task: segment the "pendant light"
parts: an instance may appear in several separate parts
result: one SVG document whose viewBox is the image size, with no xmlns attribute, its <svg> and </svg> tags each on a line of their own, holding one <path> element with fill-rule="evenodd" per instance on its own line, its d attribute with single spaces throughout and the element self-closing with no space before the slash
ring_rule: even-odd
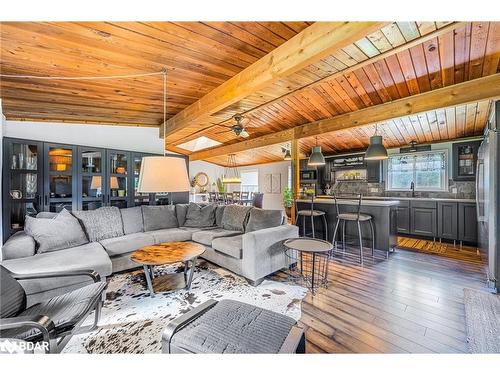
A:
<svg viewBox="0 0 500 375">
<path fill-rule="evenodd" d="M 222 178 L 222 182 L 225 184 L 239 184 L 241 183 L 241 179 L 236 163 L 236 158 L 235 154 L 230 154 L 228 155 L 227 164 Z"/>
<path fill-rule="evenodd" d="M 388 159 L 388 154 L 386 149 L 383 144 L 382 136 L 377 135 L 377 124 L 375 127 L 375 133 L 370 139 L 370 144 L 365 154 L 364 159 L 367 160 L 383 160 Z"/>
<path fill-rule="evenodd" d="M 137 191 L 140 193 L 163 193 L 184 192 L 189 191 L 190 187 L 186 163 L 185 159 L 175 155 L 168 155 L 166 152 L 166 144 L 164 144 L 164 156 L 148 156 L 142 158 Z M 166 84 L 167 72 L 163 69 L 163 121 L 164 139 L 166 139 Z M 172 205 L 172 198 L 170 202 Z"/>
<path fill-rule="evenodd" d="M 325 165 L 325 159 L 321 151 L 321 146 L 318 146 L 317 136 L 316 139 L 316 146 L 312 148 L 312 152 L 308 160 L 308 166 L 320 166 Z"/>
<path fill-rule="evenodd" d="M 292 160 L 290 149 L 288 144 L 287 146 L 282 146 L 281 149 L 282 153 L 284 153 L 284 155 L 283 160 L 288 161 Z"/>
</svg>

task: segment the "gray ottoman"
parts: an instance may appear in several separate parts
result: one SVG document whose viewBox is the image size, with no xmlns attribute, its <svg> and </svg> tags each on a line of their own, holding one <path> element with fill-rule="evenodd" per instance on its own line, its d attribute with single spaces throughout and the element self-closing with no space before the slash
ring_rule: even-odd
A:
<svg viewBox="0 0 500 375">
<path fill-rule="evenodd" d="M 297 326 L 295 320 L 287 316 L 244 303 L 232 300 L 223 300 L 219 302 L 213 300 L 209 300 L 168 324 L 163 334 L 162 343 L 164 353 L 305 353 L 305 340 L 303 330 Z"/>
</svg>

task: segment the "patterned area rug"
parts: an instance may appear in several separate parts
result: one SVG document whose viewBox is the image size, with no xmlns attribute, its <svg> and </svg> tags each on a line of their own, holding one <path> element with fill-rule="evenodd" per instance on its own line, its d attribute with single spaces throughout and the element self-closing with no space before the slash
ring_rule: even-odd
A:
<svg viewBox="0 0 500 375">
<path fill-rule="evenodd" d="M 468 346 L 471 353 L 500 353 L 500 296 L 493 294 L 464 288 L 464 298 Z"/>
<path fill-rule="evenodd" d="M 226 270 L 203 261 L 197 265 L 190 292 L 183 290 L 155 294 L 155 298 L 151 298 L 146 288 L 143 272 L 139 270 L 112 276 L 109 280 L 106 299 L 98 328 L 91 333 L 74 336 L 65 348 L 63 353 L 161 353 L 161 335 L 165 327 L 170 321 L 209 299 L 234 299 L 287 315 L 299 321 L 301 313 L 301 300 L 305 297 L 307 290 L 300 286 L 288 283 L 266 280 L 257 287 L 250 286 L 245 279 Z M 155 275 L 182 271 L 174 266 L 155 267 Z M 85 324 L 91 324 L 93 316 L 90 316 Z"/>
</svg>

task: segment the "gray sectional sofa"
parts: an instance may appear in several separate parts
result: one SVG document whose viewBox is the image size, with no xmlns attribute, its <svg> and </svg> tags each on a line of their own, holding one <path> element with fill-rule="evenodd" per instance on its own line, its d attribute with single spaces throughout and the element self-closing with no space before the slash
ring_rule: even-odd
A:
<svg viewBox="0 0 500 375">
<path fill-rule="evenodd" d="M 2 247 L 2 265 L 13 273 L 32 273 L 75 270 L 96 270 L 103 279 L 113 273 L 139 267 L 129 258 L 132 252 L 141 247 L 163 242 L 182 241 L 192 241 L 205 245 L 206 249 L 203 258 L 246 278 L 253 284 L 258 284 L 266 276 L 289 265 L 282 246 L 282 240 L 298 236 L 297 226 L 285 224 L 283 212 L 276 210 L 266 210 L 236 205 L 220 206 L 206 205 L 202 206 L 191 203 L 172 206 L 144 206 L 121 209 L 114 207 L 105 207 L 92 211 L 62 212 L 58 214 L 40 213 L 36 219 L 27 219 L 25 231 L 16 233 Z M 88 280 L 81 277 L 32 280 L 23 281 L 23 286 L 27 292 L 29 305 L 88 284 Z M 71 221 L 75 219 L 79 226 Z"/>
</svg>

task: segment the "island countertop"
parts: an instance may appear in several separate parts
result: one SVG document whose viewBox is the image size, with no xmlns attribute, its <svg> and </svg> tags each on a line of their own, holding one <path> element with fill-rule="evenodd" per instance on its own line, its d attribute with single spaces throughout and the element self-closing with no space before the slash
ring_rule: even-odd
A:
<svg viewBox="0 0 500 375">
<path fill-rule="evenodd" d="M 387 200 L 377 199 L 371 200 L 367 198 L 362 200 L 362 206 L 368 206 L 385 207 L 398 206 L 401 202 L 398 200 Z M 358 200 L 352 199 L 338 198 L 336 202 L 340 205 L 358 205 Z M 332 198 L 314 198 L 314 204 L 335 204 L 335 200 Z M 311 203 L 311 199 L 297 199 L 296 201 L 299 203 Z"/>
<path fill-rule="evenodd" d="M 447 202 L 476 203 L 476 199 L 456 198 L 436 198 L 414 197 L 396 197 L 374 196 L 363 196 L 363 202 L 366 200 L 372 200 L 393 201 L 397 200 L 402 201 L 436 201 Z M 319 199 L 333 199 L 331 196 L 321 195 L 314 199 L 316 200 Z"/>
</svg>

